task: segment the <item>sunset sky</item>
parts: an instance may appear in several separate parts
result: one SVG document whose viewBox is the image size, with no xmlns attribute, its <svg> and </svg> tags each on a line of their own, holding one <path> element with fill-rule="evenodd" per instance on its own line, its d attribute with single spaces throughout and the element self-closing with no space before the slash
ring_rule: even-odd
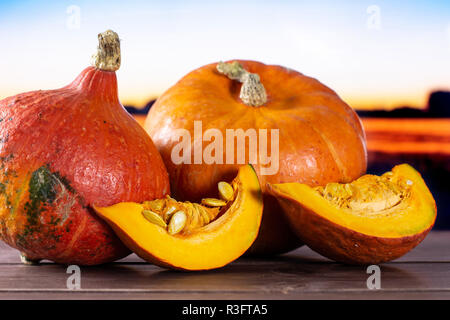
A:
<svg viewBox="0 0 450 320">
<path fill-rule="evenodd" d="M 333 89 L 354 108 L 390 108 L 401 105 L 425 106 L 429 91 L 439 89 L 450 90 L 450 1 L 271 1 L 171 1 L 0 1 L 0 99 L 25 91 L 60 87 L 72 81 L 81 70 L 88 65 L 97 43 L 97 33 L 111 28 L 122 38 L 122 65 L 118 73 L 120 98 L 123 104 L 143 105 L 150 99 L 158 96 L 188 72 L 207 63 L 236 58 L 258 60 L 266 63 L 284 65 L 316 78 Z"/>
</svg>

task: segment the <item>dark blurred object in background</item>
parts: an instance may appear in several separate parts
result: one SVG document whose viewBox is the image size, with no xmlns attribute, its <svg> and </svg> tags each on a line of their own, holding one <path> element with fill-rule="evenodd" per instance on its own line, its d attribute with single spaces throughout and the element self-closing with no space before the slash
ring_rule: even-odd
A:
<svg viewBox="0 0 450 320">
<path fill-rule="evenodd" d="M 396 108 L 392 110 L 358 110 L 357 112 L 360 117 L 379 118 L 450 118 L 450 91 L 436 91 L 431 93 L 429 97 L 428 104 L 425 108 L 421 109 L 413 108 L 405 106 Z"/>
<path fill-rule="evenodd" d="M 450 118 L 450 92 L 444 91 L 436 91 L 430 95 L 427 108 L 429 116 L 431 117 L 446 118 Z"/>
<path fill-rule="evenodd" d="M 137 108 L 133 106 L 124 106 L 127 111 L 131 114 L 134 115 L 147 115 L 148 112 L 156 100 L 154 99 L 152 100 L 151 100 L 142 108 Z"/>
</svg>

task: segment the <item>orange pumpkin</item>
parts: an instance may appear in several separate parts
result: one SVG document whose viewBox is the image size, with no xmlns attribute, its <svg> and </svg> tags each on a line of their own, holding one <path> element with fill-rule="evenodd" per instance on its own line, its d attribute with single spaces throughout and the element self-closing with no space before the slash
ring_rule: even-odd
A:
<svg viewBox="0 0 450 320">
<path fill-rule="evenodd" d="M 169 182 L 167 172 L 160 156 L 152 141 L 140 126 L 125 110 L 119 101 L 115 70 L 119 69 L 120 61 L 119 39 L 116 33 L 109 31 L 99 35 L 100 44 L 95 66 L 87 68 L 69 85 L 57 90 L 37 91 L 20 94 L 0 101 L 1 166 L 0 171 L 0 239 L 21 251 L 24 262 L 30 263 L 42 259 L 46 259 L 65 264 L 93 265 L 112 261 L 124 257 L 130 253 L 107 224 L 94 213 L 92 205 L 106 206 L 125 201 L 141 201 L 160 198 L 169 193 Z"/>
<path fill-rule="evenodd" d="M 364 131 L 357 115 L 335 92 L 316 80 L 288 68 L 251 61 L 241 61 L 230 63 L 215 63 L 207 65 L 191 72 L 160 96 L 151 109 L 145 123 L 145 127 L 161 154 L 168 170 L 173 194 L 177 199 L 197 201 L 202 197 L 214 194 L 218 181 L 231 180 L 240 166 L 238 152 L 245 150 L 245 162 L 253 162 L 264 191 L 264 209 L 262 224 L 259 235 L 250 252 L 258 254 L 273 254 L 285 252 L 299 246 L 299 242 L 290 229 L 275 198 L 264 190 L 267 183 L 299 182 L 314 186 L 324 185 L 330 182 L 348 182 L 357 178 L 366 171 L 367 160 Z M 267 155 L 278 151 L 279 159 L 278 170 L 273 174 L 262 174 L 267 167 L 258 148 L 256 158 L 250 158 L 249 153 L 253 148 L 248 137 L 243 145 L 234 144 L 234 161 L 229 161 L 232 157 L 224 153 L 232 151 L 223 146 L 222 162 L 206 163 L 195 156 L 196 150 L 201 150 L 200 156 L 210 151 L 209 144 L 213 142 L 213 138 L 196 136 L 194 121 L 200 121 L 203 134 L 209 129 L 218 129 L 226 140 L 226 129 L 256 129 L 267 129 Z M 179 129 L 187 129 L 191 151 L 191 163 L 173 161 L 173 150 L 179 150 L 180 134 Z M 277 129 L 279 140 L 271 140 L 277 133 L 271 129 Z"/>
</svg>

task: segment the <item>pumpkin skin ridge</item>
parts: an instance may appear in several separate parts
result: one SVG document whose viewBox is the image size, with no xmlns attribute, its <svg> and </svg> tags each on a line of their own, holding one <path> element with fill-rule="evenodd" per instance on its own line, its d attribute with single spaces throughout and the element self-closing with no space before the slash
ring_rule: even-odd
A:
<svg viewBox="0 0 450 320">
<path fill-rule="evenodd" d="M 195 171 L 204 176 L 204 180 L 213 180 L 211 174 L 224 169 L 217 164 L 214 169 L 206 169 L 206 164 L 203 171 L 191 168 L 189 173 L 185 172 L 185 165 L 180 165 L 183 169 L 179 170 L 177 165 L 167 163 L 170 159 L 170 151 L 173 145 L 167 142 L 168 133 L 175 128 L 185 128 L 177 118 L 184 118 L 184 122 L 201 118 L 204 122 L 215 121 L 211 110 L 204 110 L 200 107 L 208 108 L 215 103 L 217 104 L 216 114 L 218 118 L 229 109 L 236 111 L 243 108 L 248 110 L 246 117 L 248 122 L 244 130 L 254 124 L 254 117 L 259 119 L 263 117 L 273 119 L 275 113 L 283 114 L 283 108 L 290 110 L 295 108 L 296 103 L 303 107 L 301 97 L 306 97 L 309 105 L 317 103 L 313 101 L 326 101 L 334 106 L 326 105 L 327 109 L 333 111 L 353 129 L 355 140 L 362 140 L 356 148 L 361 155 L 358 164 L 344 163 L 348 167 L 346 177 L 337 176 L 325 166 L 321 169 L 323 173 L 317 183 L 342 181 L 351 177 L 357 177 L 365 171 L 367 160 L 363 127 L 355 112 L 332 90 L 313 78 L 305 76 L 298 72 L 280 66 L 268 65 L 252 61 L 234 60 L 239 61 L 248 72 L 260 74 L 261 81 L 267 90 L 268 102 L 257 108 L 246 106 L 238 98 L 240 85 L 220 74 L 215 68 L 216 63 L 210 64 L 188 73 L 162 95 L 158 99 L 152 107 L 145 122 L 146 129 L 162 154 L 170 173 L 172 184 L 172 190 L 179 198 L 182 193 L 189 196 L 181 197 L 188 200 L 192 200 L 204 194 L 213 193 L 213 186 L 208 191 L 202 187 L 202 191 L 195 192 L 199 185 L 191 183 L 189 187 L 178 184 L 182 177 L 172 178 L 173 174 L 186 176 Z M 298 174 L 292 163 L 284 172 L 284 178 L 278 182 L 295 181 Z M 203 100 L 200 90 L 203 86 L 209 92 L 214 91 L 218 98 L 212 101 L 211 94 Z M 301 83 L 300 87 L 284 88 L 284 79 L 291 80 L 287 86 Z M 190 116 L 188 111 L 192 105 L 201 106 L 195 109 L 195 116 Z M 157 123 L 165 121 L 167 117 L 171 117 L 170 126 L 164 126 Z M 294 105 L 286 103 L 292 95 L 296 99 Z M 227 125 L 228 117 L 219 128 L 222 132 Z M 291 250 L 279 248 L 273 251 L 284 252 Z M 283 128 L 275 116 L 274 121 L 279 127 Z M 284 121 L 289 122 L 288 117 L 282 117 Z M 281 93 L 272 91 L 281 89 Z M 299 161 L 297 167 L 303 166 Z M 211 181 L 212 186 L 216 181 Z M 235 119 L 240 123 L 241 119 Z M 294 141 L 294 145 L 300 144 Z M 281 164 L 284 159 L 280 158 Z M 267 129 L 273 128 L 269 125 Z"/>
<path fill-rule="evenodd" d="M 318 108 L 326 108 L 328 113 L 329 112 L 334 114 L 343 121 L 349 126 L 359 133 L 359 137 L 363 140 L 365 141 L 366 136 L 364 131 L 362 127 L 361 119 L 357 119 L 360 124 L 359 126 L 354 123 L 354 121 L 350 121 L 341 113 L 334 111 L 336 110 L 331 110 L 326 106 L 322 104 L 319 104 L 315 105 L 303 105 L 301 108 L 303 112 L 305 109 L 309 109 L 314 110 Z M 300 113 L 300 110 L 291 109 L 294 115 L 296 111 Z"/>
<path fill-rule="evenodd" d="M 317 134 L 317 135 L 323 142 L 328 148 L 327 149 L 329 152 L 330 157 L 332 158 L 337 168 L 342 176 L 346 179 L 348 179 L 345 173 L 346 171 L 343 165 L 336 152 L 333 144 L 314 126 L 311 122 L 304 118 L 296 115 L 292 115 L 291 117 L 295 118 L 301 121 L 311 128 L 311 130 Z"/>
<path fill-rule="evenodd" d="M 343 106 L 345 106 L 345 114 L 346 116 L 350 116 L 352 121 L 350 121 L 345 117 L 343 113 L 336 112 L 336 110 L 332 110 L 332 111 L 337 113 L 338 114 L 344 119 L 359 132 L 362 137 L 365 138 L 365 133 L 363 125 L 361 119 L 354 113 L 352 108 L 343 100 L 340 97 L 337 93 L 333 91 L 333 93 L 329 93 L 321 92 L 320 94 L 316 93 L 309 94 L 308 96 L 312 98 L 313 97 L 317 97 L 319 96 L 323 98 L 326 97 L 326 98 L 334 101 L 337 102 L 343 103 Z M 313 106 L 303 106 L 306 108 L 310 108 Z M 324 103 L 318 103 L 320 105 Z"/>
<path fill-rule="evenodd" d="M 277 122 L 275 121 L 277 127 L 280 131 L 280 135 L 283 135 L 283 139 L 290 139 L 287 144 L 286 142 L 282 145 L 288 146 L 292 146 L 290 151 L 284 153 L 295 153 L 295 141 L 298 141 L 297 130 L 297 128 L 287 128 L 283 129 L 283 123 L 294 118 L 299 120 L 304 124 L 303 129 L 307 128 L 316 135 L 317 139 L 321 141 L 323 146 L 327 146 L 326 142 L 320 134 L 317 134 L 317 130 L 311 124 L 308 120 L 302 118 L 296 115 L 292 115 L 289 119 L 284 119 Z M 289 182 L 289 177 L 279 177 L 278 176 L 276 180 L 272 180 L 274 176 L 266 176 L 259 178 L 263 181 L 268 181 L 275 183 Z M 337 165 L 332 153 L 327 149 L 326 153 L 329 159 L 331 159 L 334 165 L 333 172 L 340 172 L 340 169 Z M 318 185 L 322 182 L 314 179 L 309 183 L 314 185 Z M 300 181 L 307 179 L 303 175 Z M 280 150 L 280 156 L 283 156 L 283 151 Z M 325 157 L 322 154 L 320 158 Z M 262 189 L 266 190 L 266 186 Z M 274 181 L 281 181 L 279 182 L 273 182 Z M 299 179 L 295 180 L 299 182 Z M 334 173 L 333 176 L 336 176 Z M 335 177 L 334 180 L 337 178 Z M 288 134 L 285 133 L 288 132 Z"/>
<path fill-rule="evenodd" d="M 343 178 L 337 182 L 346 182 L 351 181 L 360 175 L 353 175 L 348 174 L 348 171 L 344 164 L 344 162 L 341 157 L 338 153 L 338 149 L 330 139 L 324 134 L 309 120 L 304 117 L 298 115 L 292 114 L 291 117 L 304 121 L 307 125 L 311 127 L 314 132 L 321 138 L 328 147 L 331 156 L 334 160 L 338 169 L 339 169 Z M 367 152 L 364 144 L 360 144 L 363 150 L 362 155 L 367 161 Z M 342 119 L 347 123 L 349 122 L 339 114 L 331 110 L 330 112 L 335 114 L 338 118 Z M 358 170 L 361 174 L 366 171 L 366 167 L 363 167 Z"/>
<path fill-rule="evenodd" d="M 138 132 L 142 136 L 148 137 L 144 130 L 129 116 L 117 98 L 107 98 L 107 95 L 117 91 L 117 83 L 115 73 L 88 67 L 80 73 L 74 82 L 60 89 L 31 91 L 0 100 L 0 115 L 15 118 L 11 123 L 2 123 L 0 134 L 8 133 L 12 138 L 2 146 L 0 156 L 4 157 L 13 152 L 15 159 L 10 163 L 4 163 L 5 170 L 11 169 L 19 172 L 20 179 L 15 178 L 10 181 L 11 186 L 7 188 L 8 197 L 13 197 L 11 202 L 19 204 L 14 213 L 23 217 L 12 216 L 8 213 L 10 209 L 4 208 L 0 211 L 0 236 L 7 244 L 20 250 L 30 259 L 49 259 L 59 263 L 87 265 L 99 264 L 115 260 L 128 255 L 130 251 L 120 242 L 108 225 L 89 209 L 89 199 L 86 199 L 86 206 L 80 203 L 71 208 L 73 217 L 84 215 L 84 219 L 96 226 L 77 229 L 86 237 L 73 237 L 70 242 L 74 247 L 51 252 L 49 257 L 47 252 L 30 248 L 40 243 L 33 240 L 24 247 L 16 245 L 17 236 L 21 226 L 7 229 L 6 225 L 25 220 L 24 213 L 20 213 L 29 195 L 27 191 L 20 187 L 27 184 L 25 168 L 32 172 L 41 166 L 48 165 L 51 171 L 61 173 L 63 178 L 69 180 L 78 193 L 74 197 L 84 197 L 83 192 L 79 193 L 72 174 L 68 174 L 67 164 L 72 162 L 62 163 L 60 158 L 69 159 L 74 151 L 85 154 L 84 149 L 71 146 L 68 150 L 62 140 L 58 143 L 58 138 L 46 133 L 52 131 L 44 126 L 57 125 L 56 136 L 64 135 L 68 125 L 76 127 L 71 122 L 77 117 L 86 128 L 92 132 L 92 122 L 76 107 L 87 108 L 102 101 L 104 113 L 109 123 L 111 113 L 115 116 L 113 122 L 117 123 L 119 130 Z M 138 201 L 150 198 L 152 193 L 159 197 L 169 192 L 168 177 L 163 162 L 154 145 L 152 151 L 134 161 L 129 160 L 129 155 L 121 158 L 126 159 L 124 170 L 128 170 L 128 178 L 138 182 L 140 189 L 136 194 L 130 191 L 132 183 L 128 182 L 128 189 L 124 189 L 123 197 Z M 138 171 L 133 169 L 136 165 L 142 168 L 153 168 L 147 175 L 153 179 L 137 179 Z M 42 211 L 44 217 L 57 216 L 62 208 L 47 208 Z M 128 143 L 125 148 L 135 148 L 140 145 L 148 149 L 147 137 L 145 141 Z M 80 138 L 66 136 L 64 141 L 77 142 Z M 60 233 L 65 235 L 64 226 L 59 226 Z M 66 239 L 55 246 L 60 247 L 68 240 Z M 15 187 L 21 188 L 21 194 L 14 191 Z M 6 179 L 1 173 L 0 178 L 2 184 Z M 117 116 L 113 111 L 114 107 L 121 114 Z M 100 122 L 101 115 L 95 114 L 98 120 L 91 120 Z M 118 171 L 114 167 L 110 167 L 115 175 Z M 2 194 L 0 201 L 6 201 L 6 197 Z M 43 242 L 49 244 L 52 239 L 49 238 Z M 100 90 L 100 98 L 94 96 Z M 72 224 L 70 233 L 75 230 Z M 132 127 L 136 130 L 129 129 L 132 120 Z M 25 133 L 32 128 L 31 134 Z M 79 218 L 69 218 L 74 221 Z M 103 247 L 98 246 L 103 242 Z M 44 109 L 39 105 L 45 105 Z M 82 92 L 87 89 L 88 93 Z"/>
</svg>

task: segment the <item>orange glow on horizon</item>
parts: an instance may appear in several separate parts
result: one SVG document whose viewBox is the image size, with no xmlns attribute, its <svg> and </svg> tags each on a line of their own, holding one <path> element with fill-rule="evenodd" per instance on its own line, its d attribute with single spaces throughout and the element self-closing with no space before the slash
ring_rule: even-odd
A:
<svg viewBox="0 0 450 320">
<path fill-rule="evenodd" d="M 420 109 L 426 108 L 430 92 L 407 95 L 405 96 L 401 95 L 379 96 L 364 96 L 358 95 L 354 96 L 350 95 L 341 95 L 341 98 L 353 108 L 356 110 L 391 110 L 400 107 L 408 107 Z M 142 108 L 149 102 L 156 99 L 161 94 L 152 94 L 154 95 L 137 96 L 133 97 L 121 95 L 121 101 L 123 105 L 132 106 L 138 108 Z"/>
</svg>

